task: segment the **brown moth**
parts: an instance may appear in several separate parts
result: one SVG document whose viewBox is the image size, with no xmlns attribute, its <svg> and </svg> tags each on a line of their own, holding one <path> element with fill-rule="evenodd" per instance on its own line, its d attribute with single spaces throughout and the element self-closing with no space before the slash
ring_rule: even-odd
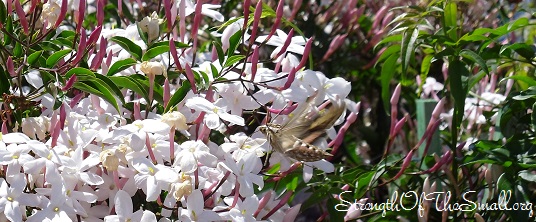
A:
<svg viewBox="0 0 536 222">
<path fill-rule="evenodd" d="M 309 103 L 296 114 L 291 117 L 288 122 L 282 125 L 270 123 L 260 126 L 259 130 L 266 135 L 267 139 L 274 150 L 298 161 L 311 162 L 317 161 L 333 155 L 313 145 L 317 141 L 325 136 L 327 130 L 332 126 L 345 110 L 345 104 L 341 100 L 339 103 L 335 103 L 327 110 L 323 110 L 312 116 L 310 115 L 314 113 L 313 105 Z"/>
</svg>

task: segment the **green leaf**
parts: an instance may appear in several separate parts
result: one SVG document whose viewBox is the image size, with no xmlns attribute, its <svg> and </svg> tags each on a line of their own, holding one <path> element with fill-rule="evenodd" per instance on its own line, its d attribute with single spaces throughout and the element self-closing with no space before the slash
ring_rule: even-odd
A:
<svg viewBox="0 0 536 222">
<path fill-rule="evenodd" d="M 77 78 L 79 74 L 81 74 L 86 75 L 91 77 L 95 77 L 95 73 L 92 71 L 88 69 L 80 67 L 76 67 L 68 71 L 65 75 L 65 79 L 69 79 L 73 74 L 77 74 Z"/>
<path fill-rule="evenodd" d="M 511 79 L 526 83 L 529 86 L 536 86 L 536 79 L 535 81 L 532 77 L 520 75 L 512 75 L 514 76 L 507 77 L 502 79 L 501 82 L 508 79 Z"/>
<path fill-rule="evenodd" d="M 432 61 L 432 60 L 434 56 L 430 54 L 429 54 L 425 56 L 422 61 L 421 69 L 420 74 L 422 79 L 422 77 L 426 78 L 427 77 L 430 70 L 431 65 Z"/>
<path fill-rule="evenodd" d="M 161 54 L 168 52 L 170 51 L 169 45 L 160 45 L 155 47 L 153 46 L 149 49 L 146 52 L 143 56 L 142 59 L 142 61 L 147 61 Z"/>
<path fill-rule="evenodd" d="M 138 62 L 137 61 L 131 58 L 127 58 L 127 59 L 116 61 L 109 69 L 107 73 L 107 76 L 111 76 L 134 65 Z"/>
<path fill-rule="evenodd" d="M 111 42 L 112 41 L 118 44 L 124 49 L 132 55 L 136 60 L 140 60 L 142 55 L 142 51 L 141 47 L 134 43 L 130 40 L 127 38 L 119 36 L 115 36 L 111 38 Z"/>
<path fill-rule="evenodd" d="M 535 57 L 535 52 L 532 46 L 530 46 L 524 43 L 513 43 L 515 44 L 507 45 L 503 46 L 500 51 L 500 54 L 504 54 L 502 53 L 507 50 L 512 50 L 514 51 L 521 56 L 527 59 L 528 60 L 533 60 L 531 59 Z"/>
<path fill-rule="evenodd" d="M 143 42 L 147 45 L 149 45 L 148 40 L 148 33 L 142 31 L 142 29 L 140 27 L 139 22 L 137 22 L 136 25 L 138 33 Z"/>
<path fill-rule="evenodd" d="M 11 81 L 9 79 L 9 74 L 4 70 L 2 66 L 0 66 L 0 94 L 7 93 L 9 93 L 11 85 Z"/>
<path fill-rule="evenodd" d="M 489 70 L 487 65 L 485 61 L 476 53 L 468 49 L 465 49 L 460 52 L 460 56 L 469 59 L 474 62 L 477 63 L 486 74 L 489 74 Z"/>
<path fill-rule="evenodd" d="M 242 35 L 241 31 L 238 31 L 232 35 L 229 39 L 229 47 L 227 52 L 227 56 L 229 57 L 233 55 L 234 55 L 235 51 L 237 48 L 240 42 L 241 37 Z"/>
<path fill-rule="evenodd" d="M 109 90 L 105 87 L 101 85 L 96 82 L 86 81 L 79 81 L 74 84 L 74 87 L 88 93 L 96 95 L 102 98 L 111 104 L 119 112 L 120 112 L 119 107 L 116 100 Z"/>
<path fill-rule="evenodd" d="M 229 67 L 233 65 L 241 60 L 245 58 L 245 56 L 243 55 L 233 55 L 229 57 L 228 57 L 226 61 L 225 62 L 223 67 Z"/>
<path fill-rule="evenodd" d="M 13 23 L 12 16 L 7 16 L 7 20 L 5 24 L 5 28 L 7 32 L 13 33 Z M 4 35 L 4 46 L 9 45 L 11 44 L 13 40 L 9 35 L 5 34 Z"/>
<path fill-rule="evenodd" d="M 174 94 L 170 99 L 166 107 L 165 108 L 165 112 L 169 112 L 171 109 L 173 107 L 182 101 L 186 96 L 188 92 L 192 89 L 190 84 L 188 81 L 184 81 L 183 80 L 182 85 Z"/>
<path fill-rule="evenodd" d="M 392 54 L 399 53 L 401 49 L 401 45 L 397 44 L 396 44 L 388 47 L 380 56 L 377 61 L 377 64 L 384 61 L 385 59 L 389 58 Z"/>
<path fill-rule="evenodd" d="M 22 49 L 22 45 L 18 42 L 16 42 L 15 47 L 13 50 L 13 56 L 17 58 L 21 57 L 23 53 Z"/>
<path fill-rule="evenodd" d="M 145 98 L 148 99 L 148 94 L 144 87 L 141 83 L 134 79 L 129 76 L 111 76 L 109 77 L 108 77 L 113 83 L 119 87 L 129 89 L 140 95 Z"/>
<path fill-rule="evenodd" d="M 116 95 L 115 96 L 121 100 L 122 104 L 126 103 L 125 102 L 123 94 L 115 83 L 109 79 L 109 77 L 100 74 L 96 74 L 95 77 L 97 77 L 102 82 L 101 84 L 107 88 L 112 92 Z"/>
<path fill-rule="evenodd" d="M 213 45 L 215 46 L 217 53 L 219 62 L 224 61 L 225 57 L 225 55 L 222 47 L 221 44 L 215 41 L 213 41 Z"/>
<path fill-rule="evenodd" d="M 454 119 L 458 125 L 460 124 L 463 118 L 465 102 L 468 90 L 466 79 L 465 82 L 463 77 L 467 78 L 469 76 L 469 72 L 465 66 L 462 62 L 458 60 L 453 60 L 449 65 L 448 69 L 448 73 L 450 84 L 450 92 L 454 99 Z M 457 125 L 454 127 L 458 127 Z"/>
<path fill-rule="evenodd" d="M 415 45 L 415 43 L 418 37 L 419 32 L 417 28 L 413 28 L 408 30 L 408 31 L 404 33 L 404 37 L 402 43 L 401 57 L 402 67 L 402 73 L 405 74 L 407 73 L 407 68 L 408 70 L 409 63 L 414 53 Z"/>
<path fill-rule="evenodd" d="M 451 2 L 446 5 L 446 6 L 444 10 L 444 15 L 445 25 L 447 29 L 447 33 L 449 37 L 453 40 L 457 41 L 457 6 L 455 2 Z"/>
<path fill-rule="evenodd" d="M 162 42 L 157 42 L 153 44 L 149 47 L 149 49 L 164 45 L 169 46 L 169 41 L 160 41 Z M 175 46 L 178 48 L 186 48 L 190 47 L 190 45 L 177 41 L 174 41 Z"/>
<path fill-rule="evenodd" d="M 72 51 L 71 49 L 67 49 L 59 51 L 58 51 L 54 53 L 48 58 L 47 57 L 46 64 L 47 68 L 51 68 L 55 66 L 59 60 L 66 56 L 66 55 Z"/>
<path fill-rule="evenodd" d="M 5 4 L 4 5 L 3 1 L 0 1 L 0 23 L 2 24 L 6 24 L 7 12 Z"/>
<path fill-rule="evenodd" d="M 390 99 L 390 84 L 395 74 L 398 56 L 397 54 L 393 54 L 385 61 L 381 70 L 381 81 L 382 91 L 381 93 L 382 99 L 384 103 L 384 107 L 387 114 L 389 115 Z"/>
<path fill-rule="evenodd" d="M 43 51 L 44 50 L 39 50 L 41 51 L 37 51 L 29 55 L 27 59 L 28 64 L 33 65 L 39 58 L 42 55 Z"/>
</svg>

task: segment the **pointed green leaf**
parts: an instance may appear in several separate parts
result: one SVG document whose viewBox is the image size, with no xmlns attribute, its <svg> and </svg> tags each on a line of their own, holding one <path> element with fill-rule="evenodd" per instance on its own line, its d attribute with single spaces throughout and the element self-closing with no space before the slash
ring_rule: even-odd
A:
<svg viewBox="0 0 536 222">
<path fill-rule="evenodd" d="M 234 55 L 229 57 L 228 57 L 223 67 L 229 67 L 240 61 L 246 57 L 243 55 Z"/>
<path fill-rule="evenodd" d="M 132 78 L 129 76 L 110 76 L 109 79 L 115 84 L 119 87 L 129 89 L 133 91 L 139 95 L 147 99 L 148 98 L 148 94 L 143 85 L 136 80 Z"/>
<path fill-rule="evenodd" d="M 168 52 L 170 51 L 169 45 L 160 45 L 155 47 L 153 46 L 149 49 L 146 52 L 143 56 L 142 59 L 142 61 L 147 61 L 161 54 Z"/>
<path fill-rule="evenodd" d="M 132 66 L 138 63 L 137 62 L 137 61 L 131 58 L 127 58 L 127 59 L 117 61 L 114 63 L 112 65 L 109 69 L 107 73 L 107 76 L 111 76 Z"/>
<path fill-rule="evenodd" d="M 120 112 L 120 110 L 116 100 L 110 91 L 105 87 L 96 82 L 86 81 L 82 81 L 74 83 L 74 87 L 88 93 L 96 95 L 102 98 L 108 102 L 119 112 Z"/>
<path fill-rule="evenodd" d="M 59 51 L 58 51 L 54 53 L 48 58 L 47 57 L 46 64 L 47 68 L 51 68 L 55 66 L 59 60 L 66 56 L 66 55 L 72 51 L 71 49 L 67 49 Z"/>
<path fill-rule="evenodd" d="M 110 90 L 110 91 L 114 93 L 117 98 L 119 98 L 123 105 L 125 102 L 123 94 L 116 84 L 113 82 L 106 76 L 99 74 L 94 75 L 101 81 L 104 82 L 101 84 Z"/>
<path fill-rule="evenodd" d="M 37 51 L 29 55 L 27 59 L 28 64 L 33 65 L 37 60 L 38 62 L 39 57 L 42 55 L 43 51 L 44 50 L 39 50 L 41 51 Z"/>
<path fill-rule="evenodd" d="M 227 56 L 231 56 L 234 55 L 235 51 L 237 48 L 240 42 L 242 34 L 241 31 L 238 31 L 232 35 L 229 39 L 229 47 L 227 52 Z"/>
<path fill-rule="evenodd" d="M 69 79 L 73 74 L 77 74 L 77 78 L 78 76 L 78 74 L 83 74 L 91 77 L 95 77 L 95 73 L 92 71 L 88 69 L 80 67 L 76 67 L 69 70 L 65 75 L 65 79 Z"/>
<path fill-rule="evenodd" d="M 129 39 L 124 37 L 119 36 L 115 36 L 111 38 L 111 40 L 119 45 L 133 56 L 136 60 L 140 60 L 142 56 L 142 51 L 141 47 L 134 43 Z"/>
<path fill-rule="evenodd" d="M 474 62 L 477 63 L 486 74 L 489 74 L 489 69 L 485 61 L 476 53 L 468 49 L 465 49 L 460 52 L 460 56 L 469 59 Z"/>
<path fill-rule="evenodd" d="M 192 89 L 190 84 L 188 81 L 184 81 L 183 80 L 182 85 L 174 94 L 170 99 L 166 107 L 165 108 L 165 112 L 166 112 L 170 111 L 172 107 L 173 107 L 182 101 L 186 96 L 188 92 Z"/>
<path fill-rule="evenodd" d="M 418 37 L 419 32 L 417 28 L 413 28 L 404 33 L 404 38 L 403 38 L 401 54 L 402 69 L 402 73 L 405 74 L 407 73 L 407 68 L 408 70 L 409 63 L 414 53 L 415 45 L 415 43 Z"/>
</svg>

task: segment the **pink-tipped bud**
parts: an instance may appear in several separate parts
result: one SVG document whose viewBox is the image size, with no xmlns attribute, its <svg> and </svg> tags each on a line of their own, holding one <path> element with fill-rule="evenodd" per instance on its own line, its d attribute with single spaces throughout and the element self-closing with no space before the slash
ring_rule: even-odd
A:
<svg viewBox="0 0 536 222">
<path fill-rule="evenodd" d="M 73 74 L 66 83 L 64 87 L 61 88 L 62 91 L 66 91 L 69 90 L 73 86 L 77 79 L 77 76 Z"/>
<path fill-rule="evenodd" d="M 285 52 L 286 52 L 287 49 L 291 42 L 292 38 L 294 35 L 294 29 L 291 29 L 288 34 L 287 37 L 287 38 L 284 43 L 277 55 L 274 58 L 274 59 L 279 57 L 280 56 Z"/>
<path fill-rule="evenodd" d="M 193 92 L 197 94 L 197 90 L 196 88 L 194 76 L 193 72 L 191 68 L 188 64 L 185 64 L 185 70 L 186 76 L 191 85 L 192 89 Z"/>
<path fill-rule="evenodd" d="M 11 77 L 13 77 L 17 76 L 17 75 L 14 69 L 14 64 L 12 59 L 11 56 L 8 56 L 6 63 L 8 73 L 9 73 Z"/>
<path fill-rule="evenodd" d="M 251 81 L 254 81 L 255 76 L 257 72 L 258 65 L 259 53 L 259 47 L 255 47 L 251 58 Z"/>
<path fill-rule="evenodd" d="M 3 121 L 2 124 L 1 130 L 2 134 L 8 134 L 7 121 Z"/>
<path fill-rule="evenodd" d="M 141 115 L 141 111 L 140 104 L 139 102 L 135 102 L 134 105 L 134 113 L 133 111 L 134 119 L 136 120 L 140 120 L 142 119 Z"/>
<path fill-rule="evenodd" d="M 445 98 L 444 98 L 440 100 L 434 109 L 432 113 L 432 118 L 430 122 L 434 122 L 435 120 L 439 119 L 440 115 L 442 112 L 444 108 L 445 100 Z"/>
<path fill-rule="evenodd" d="M 298 104 L 295 104 L 288 106 L 285 108 L 281 110 L 282 109 L 278 109 L 268 108 L 268 111 L 271 113 L 284 115 L 288 115 L 289 114 L 296 109 Z"/>
<path fill-rule="evenodd" d="M 292 22 L 298 12 L 301 7 L 302 3 L 302 0 L 298 0 L 294 1 L 294 2 L 290 18 L 287 20 L 290 22 Z"/>
<path fill-rule="evenodd" d="M 175 44 L 174 38 L 171 38 L 169 42 L 170 52 L 173 58 L 175 64 L 178 70 L 182 70 L 182 68 L 179 60 L 178 55 Z"/>
<path fill-rule="evenodd" d="M 79 35 L 82 28 L 82 24 L 84 19 L 86 4 L 86 0 L 79 0 L 78 14 L 77 19 L 76 33 L 79 33 Z"/>
<path fill-rule="evenodd" d="M 164 0 L 164 6 L 165 16 L 167 21 L 167 25 L 168 31 L 171 31 L 172 27 L 174 21 L 172 19 L 171 7 L 172 8 L 171 4 L 171 0 Z"/>
<path fill-rule="evenodd" d="M 10 14 L 11 14 L 13 9 L 12 3 L 14 2 L 12 0 L 8 0 L 6 1 L 7 13 Z"/>
<path fill-rule="evenodd" d="M 98 26 L 102 26 L 104 19 L 104 3 L 103 1 L 105 0 L 97 0 L 97 12 L 96 10 L 97 24 Z"/>
<path fill-rule="evenodd" d="M 402 87 L 400 83 L 396 86 L 396 87 L 391 98 L 390 103 L 393 106 L 397 106 L 398 104 L 399 99 L 401 92 L 401 87 Z"/>
<path fill-rule="evenodd" d="M 27 35 L 29 34 L 29 26 L 28 22 L 26 18 L 26 15 L 20 3 L 20 1 L 16 0 L 15 1 L 15 5 L 16 13 L 18 16 L 21 24 L 23 28 L 24 33 Z M 11 0 L 7 0 L 9 1 Z"/>
<path fill-rule="evenodd" d="M 169 84 L 168 78 L 165 78 L 164 85 L 164 93 L 163 97 L 164 103 L 164 107 L 167 107 L 168 104 L 171 96 L 170 95 L 170 82 Z"/>
<path fill-rule="evenodd" d="M 66 116 L 65 104 L 62 104 L 60 107 L 60 119 L 58 123 L 60 125 L 60 129 L 64 129 L 65 124 Z"/>
<path fill-rule="evenodd" d="M 106 53 L 107 40 L 103 37 L 102 36 L 99 45 L 99 51 L 97 51 L 97 52 L 91 63 L 90 68 L 92 70 L 96 70 L 99 68 Z"/>
<path fill-rule="evenodd" d="M 292 84 L 294 82 L 297 71 L 296 67 L 295 69 L 294 67 L 289 73 L 287 78 L 287 82 L 285 84 L 281 89 L 282 90 L 288 89 Z"/>
<path fill-rule="evenodd" d="M 269 40 L 275 32 L 278 29 L 282 19 L 284 10 L 284 5 L 285 1 L 280 1 L 277 7 L 276 12 L 276 19 L 273 25 L 272 24 L 272 28 L 266 39 L 267 40 Z"/>
<path fill-rule="evenodd" d="M 347 36 L 347 34 L 343 34 L 345 35 L 339 35 L 335 36 L 330 45 L 327 52 L 325 54 L 322 59 L 322 61 L 324 61 L 328 59 L 344 42 Z"/>
<path fill-rule="evenodd" d="M 183 42 L 184 42 L 186 33 L 186 22 L 185 24 L 186 18 L 185 8 L 186 10 L 185 2 L 187 1 L 180 1 L 178 10 L 179 12 L 179 31 L 180 41 Z"/>
<path fill-rule="evenodd" d="M 252 44 L 257 36 L 258 28 L 258 26 L 261 18 L 262 10 L 262 1 L 258 1 L 256 6 L 254 14 L 254 18 L 252 28 L 252 32 L 250 37 L 251 41 Z"/>
<path fill-rule="evenodd" d="M 392 180 L 396 180 L 397 179 L 401 176 L 402 176 L 404 172 L 409 166 L 411 162 L 414 152 L 417 149 L 412 149 L 406 156 L 404 160 L 400 170 L 395 176 Z"/>
<path fill-rule="evenodd" d="M 73 107 L 76 106 L 83 97 L 84 99 L 85 94 L 84 96 L 84 93 L 78 93 L 78 94 L 74 96 L 74 97 L 71 101 L 69 105 L 70 105 L 71 108 L 75 108 Z"/>
<path fill-rule="evenodd" d="M 68 0 L 62 0 L 62 2 L 60 10 L 60 14 L 58 15 L 58 19 L 56 21 L 54 25 L 54 28 L 57 28 L 61 23 L 64 19 L 66 15 L 68 7 Z"/>
<path fill-rule="evenodd" d="M 52 131 L 51 140 L 52 138 L 51 143 L 51 147 L 55 147 L 57 144 L 57 140 L 58 140 L 61 128 L 60 127 L 60 122 L 57 122 L 55 125 L 53 133 Z"/>
<path fill-rule="evenodd" d="M 263 220 L 265 220 L 275 213 L 278 210 L 287 203 L 290 198 L 293 194 L 293 192 L 291 191 L 287 191 L 280 200 L 280 201 L 268 214 L 263 217 Z"/>
<path fill-rule="evenodd" d="M 306 43 L 302 58 L 297 68 L 298 69 L 300 69 L 305 66 L 306 63 L 308 59 L 310 51 L 311 51 L 313 40 L 313 38 L 310 38 Z"/>
<path fill-rule="evenodd" d="M 198 39 L 197 37 L 198 29 L 200 25 L 202 17 L 203 17 L 202 12 L 202 5 L 201 1 L 198 1 L 195 8 L 195 12 L 194 21 L 192 27 L 192 35 L 191 35 L 194 41 L 193 42 L 193 51 L 195 52 L 197 48 L 197 43 Z"/>
<path fill-rule="evenodd" d="M 394 128 L 392 132 L 390 133 L 390 137 L 393 137 L 397 135 L 400 131 L 406 122 L 408 118 L 408 115 L 405 115 L 401 120 L 396 123 Z"/>
<path fill-rule="evenodd" d="M 78 45 L 77 52 L 75 59 L 72 62 L 72 64 L 78 64 L 78 63 L 83 57 L 87 44 L 86 44 L 87 42 L 86 33 L 84 29 L 82 29 L 80 40 Z"/>
<path fill-rule="evenodd" d="M 377 30 L 382 28 L 383 27 L 379 27 L 381 21 L 384 16 L 389 10 L 390 6 L 389 8 L 387 5 L 384 5 L 377 11 L 374 17 L 374 21 L 371 28 L 371 32 L 373 30 Z"/>
<path fill-rule="evenodd" d="M 249 16 L 250 12 L 251 0 L 244 0 L 243 7 L 243 13 L 244 21 L 243 25 L 242 30 L 246 30 L 247 24 L 248 26 Z"/>
<path fill-rule="evenodd" d="M 266 193 L 261 199 L 259 202 L 259 205 L 257 210 L 256 211 L 253 216 L 255 217 L 259 216 L 258 215 L 263 209 L 270 200 L 272 193 L 273 192 L 266 192 Z"/>
<path fill-rule="evenodd" d="M 95 44 L 99 37 L 101 33 L 102 27 L 103 26 L 98 26 L 90 35 L 86 45 L 90 45 Z"/>
</svg>

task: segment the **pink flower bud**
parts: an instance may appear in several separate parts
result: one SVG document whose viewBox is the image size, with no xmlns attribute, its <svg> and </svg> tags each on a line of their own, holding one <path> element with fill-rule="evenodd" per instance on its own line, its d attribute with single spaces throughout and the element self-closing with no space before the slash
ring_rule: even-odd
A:
<svg viewBox="0 0 536 222">
<path fill-rule="evenodd" d="M 139 102 L 135 102 L 134 105 L 134 110 L 133 115 L 135 120 L 140 120 L 142 119 L 141 114 L 141 109 L 140 104 Z"/>
<path fill-rule="evenodd" d="M 86 4 L 86 0 L 79 0 L 78 14 L 77 19 L 76 33 L 80 33 L 82 26 L 83 21 L 84 19 Z"/>
<path fill-rule="evenodd" d="M 322 61 L 324 61 L 328 59 L 344 42 L 347 36 L 347 34 L 343 34 L 345 35 L 339 35 L 335 36 L 330 44 L 330 45 L 327 52 L 325 54 L 322 59 Z"/>
<path fill-rule="evenodd" d="M 286 2 L 280 0 L 276 10 L 276 19 L 273 25 L 272 24 L 272 28 L 266 39 L 266 41 L 270 39 L 271 37 L 279 27 L 281 20 L 283 16 L 284 3 Z"/>
<path fill-rule="evenodd" d="M 92 70 L 96 70 L 99 68 L 106 53 L 107 40 L 103 37 L 102 36 L 99 45 L 99 49 L 96 54 L 91 63 L 90 68 Z"/>
<path fill-rule="evenodd" d="M 164 107 L 167 107 L 167 105 L 169 102 L 171 96 L 170 95 L 170 84 L 167 77 L 166 79 L 165 77 L 164 86 L 164 92 L 163 97 L 164 103 Z"/>
<path fill-rule="evenodd" d="M 103 1 L 105 0 L 97 0 L 97 12 L 96 10 L 97 24 L 98 26 L 102 26 L 104 19 L 104 3 Z"/>
<path fill-rule="evenodd" d="M 397 179 L 401 176 L 402 176 L 404 172 L 410 164 L 413 156 L 414 152 L 416 149 L 411 149 L 409 153 L 406 156 L 404 160 L 400 170 L 395 176 L 392 180 L 396 180 Z"/>
<path fill-rule="evenodd" d="M 101 33 L 102 27 L 103 26 L 98 26 L 90 35 L 86 45 L 90 45 L 95 44 L 99 37 Z"/>
<path fill-rule="evenodd" d="M 188 64 L 185 64 L 185 70 L 186 76 L 191 85 L 192 89 L 192 90 L 196 95 L 197 93 L 197 91 L 195 83 L 194 75 L 192 70 Z"/>
<path fill-rule="evenodd" d="M 287 81 L 283 87 L 279 89 L 283 90 L 288 89 L 292 84 L 294 82 L 297 70 L 296 68 L 292 68 L 292 69 L 288 75 L 287 80 Z"/>
<path fill-rule="evenodd" d="M 248 26 L 249 16 L 250 12 L 251 0 L 244 0 L 243 7 L 243 13 L 244 21 L 243 25 L 242 30 L 246 30 L 247 24 Z"/>
<path fill-rule="evenodd" d="M 54 25 L 54 28 L 56 28 L 60 25 L 64 18 L 65 18 L 68 7 L 68 0 L 62 0 L 61 8 L 60 10 L 60 14 L 58 15 L 58 19 L 56 21 Z"/>
<path fill-rule="evenodd" d="M 171 11 L 171 1 L 169 0 L 164 0 L 164 9 L 167 22 L 167 25 L 168 31 L 171 31 L 173 23 L 174 20 L 172 20 Z"/>
<path fill-rule="evenodd" d="M 8 56 L 6 63 L 8 73 L 9 73 L 11 77 L 13 77 L 17 76 L 17 74 L 14 69 L 14 64 L 12 59 L 11 56 Z"/>
<path fill-rule="evenodd" d="M 297 68 L 298 70 L 304 67 L 309 57 L 309 53 L 310 53 L 313 41 L 313 38 L 310 38 L 306 43 L 302 58 Z"/>
<path fill-rule="evenodd" d="M 252 32 L 250 38 L 252 41 L 253 44 L 253 40 L 257 37 L 258 25 L 260 21 L 260 19 L 262 12 L 262 1 L 258 1 L 258 2 L 255 8 L 254 18 L 252 28 Z"/>
<path fill-rule="evenodd" d="M 179 29 L 180 41 L 183 42 L 184 42 L 185 37 L 186 33 L 186 22 L 185 24 L 186 19 L 186 15 L 185 11 L 186 7 L 185 5 L 185 1 L 180 1 L 179 6 Z"/>
<path fill-rule="evenodd" d="M 202 2 L 200 1 L 198 1 L 195 8 L 195 12 L 194 21 L 192 27 L 193 46 L 193 52 L 196 52 L 197 47 L 197 43 L 198 39 L 197 37 L 198 29 L 200 25 L 201 21 L 202 16 L 203 18 L 202 11 Z"/>
<path fill-rule="evenodd" d="M 272 192 L 266 192 L 266 193 L 261 199 L 259 202 L 259 204 L 258 208 L 254 214 L 253 216 L 255 217 L 259 216 L 258 215 L 263 209 L 270 200 Z"/>
<path fill-rule="evenodd" d="M 277 55 L 274 58 L 274 59 L 279 57 L 280 56 L 285 52 L 286 52 L 287 49 L 291 42 L 291 40 L 294 35 L 294 29 L 291 29 L 288 34 L 287 37 L 287 38 L 284 43 Z"/>
<path fill-rule="evenodd" d="M 255 47 L 251 58 L 251 81 L 254 81 L 255 76 L 257 72 L 259 55 L 259 48 L 257 47 Z"/>
<path fill-rule="evenodd" d="M 396 87 L 391 98 L 390 103 L 393 107 L 394 106 L 398 105 L 399 98 L 401 93 L 401 87 L 402 87 L 400 83 L 396 86 Z"/>
<path fill-rule="evenodd" d="M 86 33 L 84 29 L 82 29 L 82 30 L 79 43 L 78 45 L 77 52 L 75 59 L 72 62 L 72 64 L 78 64 L 78 63 L 83 57 L 87 44 L 87 38 Z"/>
<path fill-rule="evenodd" d="M 62 91 L 66 91 L 70 89 L 74 84 L 76 82 L 77 78 L 75 74 L 73 74 L 66 83 L 64 87 L 61 88 Z"/>
<path fill-rule="evenodd" d="M 15 6 L 16 12 L 19 18 L 21 24 L 23 28 L 24 33 L 27 35 L 29 34 L 29 26 L 28 22 L 26 18 L 26 15 L 20 3 L 20 1 L 16 0 L 15 1 Z M 11 0 L 7 0 L 9 1 Z"/>
<path fill-rule="evenodd" d="M 170 52 L 173 58 L 175 64 L 177 68 L 177 69 L 182 70 L 182 68 L 179 60 L 178 55 L 174 41 L 174 38 L 171 38 L 169 42 Z"/>
<path fill-rule="evenodd" d="M 291 15 L 289 19 L 287 20 L 290 22 L 292 22 L 300 8 L 301 8 L 302 2 L 302 0 L 296 0 L 293 5 Z"/>
</svg>

